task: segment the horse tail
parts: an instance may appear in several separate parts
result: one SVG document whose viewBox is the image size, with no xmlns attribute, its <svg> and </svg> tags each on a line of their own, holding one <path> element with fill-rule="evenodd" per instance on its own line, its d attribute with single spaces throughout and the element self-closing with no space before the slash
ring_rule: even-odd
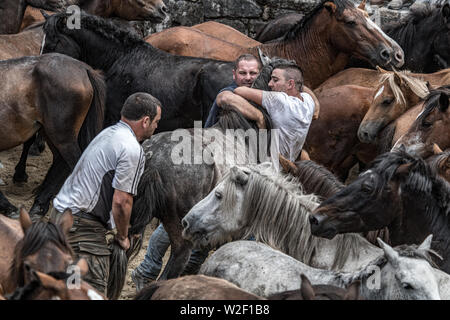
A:
<svg viewBox="0 0 450 320">
<path fill-rule="evenodd" d="M 161 281 L 157 282 L 154 282 L 144 288 L 139 292 L 137 294 L 134 300 L 151 300 L 151 299 L 155 292 L 159 289 L 161 285 Z"/>
<path fill-rule="evenodd" d="M 110 257 L 110 265 L 108 281 L 107 290 L 107 298 L 110 300 L 117 300 L 119 297 L 125 282 L 128 263 L 128 258 L 125 250 L 123 250 L 121 246 L 114 242 L 113 244 L 112 253 Z"/>
<path fill-rule="evenodd" d="M 86 71 L 93 89 L 93 97 L 88 112 L 84 121 L 81 127 L 78 137 L 78 142 L 81 150 L 83 151 L 98 133 L 102 130 L 103 126 L 105 106 L 106 96 L 106 85 L 103 76 L 97 71 L 87 69 Z"/>
<path fill-rule="evenodd" d="M 143 234 L 145 228 L 151 221 L 153 217 L 160 218 L 166 207 L 168 191 L 164 185 L 159 171 L 153 166 L 152 167 L 151 159 L 148 158 L 145 166 L 145 170 L 140 180 L 138 188 L 138 193 L 135 198 L 130 222 L 131 226 L 128 233 L 131 235 Z"/>
</svg>

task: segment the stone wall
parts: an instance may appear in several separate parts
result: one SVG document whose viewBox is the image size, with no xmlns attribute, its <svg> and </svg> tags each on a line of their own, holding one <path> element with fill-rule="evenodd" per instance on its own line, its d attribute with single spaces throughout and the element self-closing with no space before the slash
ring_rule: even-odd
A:
<svg viewBox="0 0 450 320">
<path fill-rule="evenodd" d="M 301 13 L 309 12 L 318 2 L 318 0 L 164 0 L 170 11 L 170 19 L 158 25 L 152 25 L 149 23 L 137 23 L 136 26 L 142 33 L 147 34 L 160 31 L 166 28 L 179 25 L 190 26 L 211 20 L 223 23 L 231 26 L 251 37 L 255 36 L 261 26 L 267 22 L 281 15 L 292 12 Z M 408 11 L 394 11 L 383 8 L 380 10 L 381 18 L 377 20 L 382 24 L 397 19 Z M 367 9 L 371 15 L 376 7 L 367 5 Z M 351 0 L 359 3 L 361 0 Z"/>
</svg>

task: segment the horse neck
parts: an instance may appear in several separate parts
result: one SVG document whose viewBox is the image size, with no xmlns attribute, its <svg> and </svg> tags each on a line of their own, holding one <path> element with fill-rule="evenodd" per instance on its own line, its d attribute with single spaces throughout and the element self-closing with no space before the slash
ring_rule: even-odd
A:
<svg viewBox="0 0 450 320">
<path fill-rule="evenodd" d="M 320 15 L 323 14 L 323 10 L 312 18 L 313 20 L 305 27 L 297 33 L 296 38 L 291 40 L 282 40 L 272 43 L 263 44 L 259 47 L 263 52 L 269 56 L 279 56 L 286 59 L 295 60 L 302 70 L 304 75 L 305 84 L 312 89 L 317 87 L 331 76 L 339 71 L 343 70 L 348 61 L 349 57 L 347 54 L 340 52 L 333 47 L 330 38 L 329 31 L 326 24 L 320 23 Z"/>
<path fill-rule="evenodd" d="M 113 5 L 116 3 L 112 0 L 81 0 L 79 5 L 81 9 L 90 14 L 97 15 L 103 17 L 109 17 L 113 15 L 114 8 L 118 6 Z"/>
<path fill-rule="evenodd" d="M 27 5 L 26 0 L 2 0 L 6 2 L 5 8 L 0 8 L 0 34 L 13 34 L 18 33 L 20 28 L 25 11 Z"/>
</svg>

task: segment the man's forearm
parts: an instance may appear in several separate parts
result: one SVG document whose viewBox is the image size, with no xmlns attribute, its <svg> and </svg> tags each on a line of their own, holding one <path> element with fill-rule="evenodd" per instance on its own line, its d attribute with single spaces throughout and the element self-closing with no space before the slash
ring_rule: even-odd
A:
<svg viewBox="0 0 450 320">
<path fill-rule="evenodd" d="M 122 239 L 126 238 L 128 235 L 128 229 L 131 215 L 132 207 L 132 202 L 128 201 L 124 201 L 120 203 L 113 203 L 112 210 L 113 217 L 115 222 L 118 235 L 119 238 Z"/>
<path fill-rule="evenodd" d="M 235 89 L 234 88 L 234 93 L 242 97 L 247 100 L 257 103 L 258 105 L 262 105 L 262 90 L 252 88 L 244 87 L 239 87 Z"/>
</svg>

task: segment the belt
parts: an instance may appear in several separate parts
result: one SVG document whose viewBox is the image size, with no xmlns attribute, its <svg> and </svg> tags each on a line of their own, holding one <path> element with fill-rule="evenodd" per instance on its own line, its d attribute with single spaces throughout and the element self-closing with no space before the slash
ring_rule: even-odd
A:
<svg viewBox="0 0 450 320">
<path fill-rule="evenodd" d="M 81 211 L 78 212 L 73 214 L 73 216 L 80 218 L 94 221 L 102 223 L 101 222 L 101 221 L 98 217 L 93 215 L 93 214 L 87 212 Z"/>
</svg>

